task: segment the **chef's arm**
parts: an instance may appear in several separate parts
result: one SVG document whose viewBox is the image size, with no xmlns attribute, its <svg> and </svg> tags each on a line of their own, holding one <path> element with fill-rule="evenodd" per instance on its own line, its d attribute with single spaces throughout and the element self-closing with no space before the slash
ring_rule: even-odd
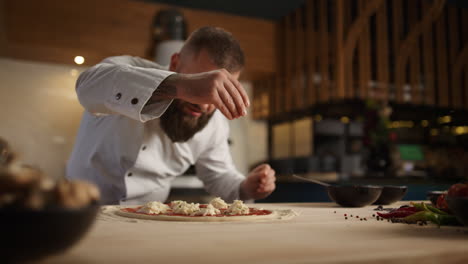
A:
<svg viewBox="0 0 468 264">
<path fill-rule="evenodd" d="M 246 108 L 251 104 L 243 87 L 233 75 L 224 69 L 192 74 L 178 74 L 156 68 L 151 68 L 158 65 L 140 58 L 127 56 L 109 58 L 82 73 L 77 81 L 76 90 L 81 104 L 90 112 L 96 114 L 121 114 L 143 122 L 159 117 L 163 114 L 171 102 L 175 98 L 195 104 L 212 104 L 217 108 L 229 119 L 237 118 L 247 114 Z"/>
<path fill-rule="evenodd" d="M 145 106 L 163 81 L 169 76 L 175 73 L 162 70 L 160 66 L 149 61 L 140 58 L 128 56 L 118 56 L 109 58 L 83 72 L 77 80 L 76 89 L 79 101 L 87 111 L 97 115 L 114 114 L 120 114 L 139 121 L 144 122 L 162 115 L 170 104 L 172 100 L 161 100 L 151 106 L 149 110 Z"/>
<path fill-rule="evenodd" d="M 237 118 L 247 114 L 246 108 L 249 106 L 249 99 L 243 87 L 233 75 L 224 69 L 213 70 L 213 71 L 190 74 L 175 74 L 168 77 L 162 82 L 149 100 L 148 105 L 159 102 L 162 100 L 180 99 L 195 104 L 210 104 L 215 106 L 224 115 L 229 119 Z"/>
</svg>

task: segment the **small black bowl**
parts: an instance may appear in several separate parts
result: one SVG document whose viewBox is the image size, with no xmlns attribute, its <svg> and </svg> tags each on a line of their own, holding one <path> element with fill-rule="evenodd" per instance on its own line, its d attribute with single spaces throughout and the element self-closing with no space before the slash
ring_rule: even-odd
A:
<svg viewBox="0 0 468 264">
<path fill-rule="evenodd" d="M 387 185 L 383 186 L 382 192 L 378 199 L 374 203 L 374 204 L 379 205 L 388 205 L 396 202 L 401 200 L 405 195 L 407 192 L 407 186 L 396 186 Z"/>
<path fill-rule="evenodd" d="M 361 207 L 372 204 L 378 199 L 381 194 L 383 188 L 381 186 L 367 185 L 332 185 L 327 187 L 329 196 L 333 201 L 342 206 L 347 207 Z"/>
<path fill-rule="evenodd" d="M 468 226 L 468 197 L 452 197 L 448 196 L 446 199 L 449 208 L 451 212 L 455 215 L 459 222 L 460 222 L 466 226 Z"/>
<path fill-rule="evenodd" d="M 2 251 L 1 257 L 8 263 L 13 262 L 20 262 L 34 260 L 38 260 L 47 256 L 59 253 L 64 251 L 81 239 L 88 230 L 94 221 L 99 210 L 99 205 L 94 204 L 80 209 L 50 208 L 39 210 L 35 210 L 20 208 L 0 208 L 0 251 Z"/>
<path fill-rule="evenodd" d="M 443 194 L 447 194 L 447 192 L 445 191 L 428 191 L 426 195 L 427 199 L 431 201 L 432 205 L 436 206 L 437 204 L 438 197 Z"/>
</svg>

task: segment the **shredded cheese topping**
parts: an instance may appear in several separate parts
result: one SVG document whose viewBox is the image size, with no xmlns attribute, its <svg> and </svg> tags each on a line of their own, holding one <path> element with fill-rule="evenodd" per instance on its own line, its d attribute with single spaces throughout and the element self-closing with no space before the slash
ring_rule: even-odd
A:
<svg viewBox="0 0 468 264">
<path fill-rule="evenodd" d="M 248 207 L 240 200 L 234 200 L 234 201 L 228 208 L 225 213 L 229 215 L 242 215 L 249 214 L 250 211 Z"/>
<path fill-rule="evenodd" d="M 173 213 L 177 214 L 188 215 L 194 215 L 200 211 L 200 208 L 198 203 L 188 203 L 183 201 L 179 202 L 179 200 L 172 208 Z M 172 206 L 172 201 L 171 204 Z"/>
<path fill-rule="evenodd" d="M 210 215 L 216 215 L 221 213 L 219 209 L 218 209 L 213 206 L 214 205 L 208 204 L 206 208 L 200 208 L 200 210 L 194 214 L 197 215 L 207 216 Z"/>
<path fill-rule="evenodd" d="M 219 209 L 226 209 L 228 208 L 228 204 L 223 200 L 219 197 L 215 197 L 217 198 L 212 199 L 209 204 L 213 206 L 214 208 Z"/>
<path fill-rule="evenodd" d="M 149 202 L 139 209 L 137 212 L 149 214 L 157 214 L 166 213 L 170 208 L 169 206 L 160 202 L 154 201 L 150 202 Z"/>
</svg>

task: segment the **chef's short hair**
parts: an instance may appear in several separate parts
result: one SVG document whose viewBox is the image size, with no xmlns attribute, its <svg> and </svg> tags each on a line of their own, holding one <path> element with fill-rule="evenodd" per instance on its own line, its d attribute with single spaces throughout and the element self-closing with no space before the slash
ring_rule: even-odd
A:
<svg viewBox="0 0 468 264">
<path fill-rule="evenodd" d="M 244 66 L 244 54 L 238 41 L 234 38 L 232 34 L 221 28 L 217 27 L 206 26 L 198 29 L 191 34 L 185 44 L 180 53 L 187 51 L 197 54 L 203 49 L 207 51 L 217 67 L 224 68 L 230 72 L 234 72 L 241 71 Z"/>
</svg>

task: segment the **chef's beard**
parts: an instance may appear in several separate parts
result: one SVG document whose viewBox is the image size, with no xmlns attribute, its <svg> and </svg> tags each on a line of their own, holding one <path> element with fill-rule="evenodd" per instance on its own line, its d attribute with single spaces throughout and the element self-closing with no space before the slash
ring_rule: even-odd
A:
<svg viewBox="0 0 468 264">
<path fill-rule="evenodd" d="M 184 113 L 182 109 L 183 105 L 182 101 L 178 100 L 174 100 L 165 112 L 160 118 L 160 123 L 161 127 L 168 137 L 174 142 L 185 142 L 192 138 L 194 135 L 205 127 L 211 118 L 214 112 L 209 114 L 203 113 L 198 117 L 194 117 Z"/>
</svg>

